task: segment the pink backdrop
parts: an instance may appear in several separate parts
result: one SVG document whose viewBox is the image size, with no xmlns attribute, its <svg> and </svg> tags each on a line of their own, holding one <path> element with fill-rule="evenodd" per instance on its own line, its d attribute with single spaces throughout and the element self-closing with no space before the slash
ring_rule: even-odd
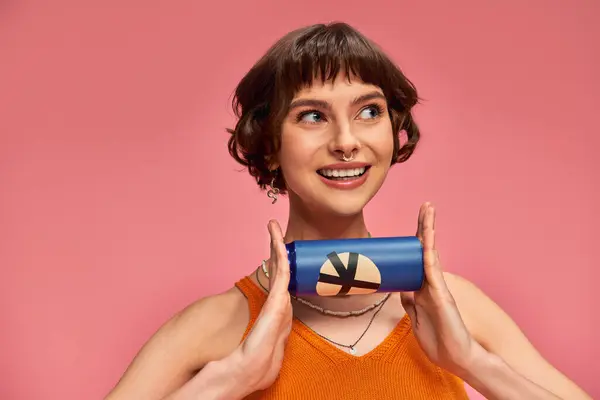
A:
<svg viewBox="0 0 600 400">
<path fill-rule="evenodd" d="M 597 305 L 593 291 L 598 282 L 597 239 L 600 126 L 598 122 L 600 7 L 597 1 L 520 1 L 486 2 L 476 1 L 302 2 L 258 1 L 214 2 L 51 1 L 0 1 L 0 377 L 0 399 L 100 399 L 116 381 L 141 345 L 170 315 L 198 297 L 220 292 L 254 268 L 267 253 L 266 221 L 273 216 L 285 223 L 286 203 L 271 204 L 227 154 L 225 129 L 234 123 L 228 104 L 238 79 L 276 38 L 299 25 L 339 19 L 356 25 L 390 52 L 416 84 L 425 101 L 416 114 L 425 135 L 421 147 L 409 163 L 394 168 L 382 192 L 368 208 L 369 227 L 376 236 L 413 234 L 419 203 L 430 199 L 439 205 L 439 242 L 446 269 L 471 278 L 510 313 L 547 358 L 595 396 L 600 396 Z"/>
</svg>

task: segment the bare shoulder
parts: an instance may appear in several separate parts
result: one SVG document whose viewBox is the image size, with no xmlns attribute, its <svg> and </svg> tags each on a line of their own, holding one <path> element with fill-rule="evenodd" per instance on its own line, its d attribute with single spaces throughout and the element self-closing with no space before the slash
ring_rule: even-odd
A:
<svg viewBox="0 0 600 400">
<path fill-rule="evenodd" d="M 161 399 L 181 386 L 208 363 L 225 357 L 231 353 L 239 344 L 249 321 L 249 313 L 246 297 L 234 286 L 225 292 L 197 300 L 176 314 L 163 324 L 141 349 L 127 369 L 123 376 L 107 398 L 113 400 L 130 398 Z"/>
<path fill-rule="evenodd" d="M 512 368 L 518 373 L 561 398 L 578 399 L 591 399 L 588 395 L 563 373 L 548 362 L 538 351 L 520 328 L 505 311 L 473 283 L 457 275 L 445 273 L 445 280 L 458 308 L 465 325 L 475 340 L 490 352 L 499 356 Z"/>
<path fill-rule="evenodd" d="M 189 365 L 195 369 L 200 369 L 208 362 L 225 357 L 233 351 L 240 341 L 249 321 L 249 315 L 248 304 L 244 295 L 235 286 L 230 289 L 219 294 L 201 299 L 193 303 L 177 314 L 162 327 L 173 340 L 180 339 L 190 354 Z"/>
<path fill-rule="evenodd" d="M 458 301 L 457 297 L 461 299 L 471 298 L 485 295 L 474 283 L 463 277 L 459 275 L 452 273 L 448 272 L 444 272 L 444 278 L 450 291 L 457 301 Z"/>
<path fill-rule="evenodd" d="M 485 295 L 476 285 L 467 279 L 459 275 L 452 273 L 444 272 L 444 278 L 449 289 L 453 296 L 457 302 L 461 299 L 463 300 Z"/>
<path fill-rule="evenodd" d="M 493 300 L 477 286 L 472 282 L 465 278 L 455 274 L 445 272 L 444 277 L 448 287 L 455 301 L 465 325 L 475 339 L 486 348 L 492 347 L 495 343 L 504 342 L 501 336 L 510 333 L 522 336 L 523 334 L 520 329 L 508 314 Z"/>
<path fill-rule="evenodd" d="M 500 307 L 478 287 L 472 282 L 465 278 L 455 274 L 444 272 L 444 277 L 447 285 L 455 301 L 467 328 L 476 340 L 477 340 L 483 345 L 490 339 L 487 335 L 495 330 L 491 329 L 490 324 L 506 323 L 508 317 Z"/>
</svg>

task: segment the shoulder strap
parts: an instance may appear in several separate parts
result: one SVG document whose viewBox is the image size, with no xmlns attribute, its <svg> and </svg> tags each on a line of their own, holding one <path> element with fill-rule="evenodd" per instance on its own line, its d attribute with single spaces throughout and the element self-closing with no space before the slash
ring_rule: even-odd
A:
<svg viewBox="0 0 600 400">
<path fill-rule="evenodd" d="M 259 288 L 249 277 L 245 277 L 234 284 L 242 293 L 246 297 L 248 304 L 250 316 L 249 321 L 242 339 L 243 342 L 253 326 L 266 300 L 266 295 L 261 288 Z"/>
</svg>

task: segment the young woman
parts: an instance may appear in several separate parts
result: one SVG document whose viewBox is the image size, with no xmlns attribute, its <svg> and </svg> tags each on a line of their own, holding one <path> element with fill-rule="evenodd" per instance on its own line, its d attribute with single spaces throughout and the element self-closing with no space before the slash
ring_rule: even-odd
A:
<svg viewBox="0 0 600 400">
<path fill-rule="evenodd" d="M 391 166 L 409 159 L 419 140 L 420 132 L 410 113 L 418 98 L 414 86 L 378 47 L 347 24 L 336 23 L 309 27 L 291 32 L 277 42 L 248 73 L 237 87 L 234 106 L 239 119 L 229 141 L 229 152 L 246 168 L 273 201 L 287 193 L 291 207 L 285 235 L 276 221 L 270 221 L 271 255 L 249 276 L 242 279 L 228 292 L 198 300 L 167 322 L 142 349 L 107 399 L 365 399 L 465 399 L 464 381 L 490 399 L 589 399 L 580 388 L 542 358 L 507 314 L 466 279 L 443 272 L 435 244 L 435 207 L 425 202 L 418 213 L 416 232 L 423 245 L 426 281 L 417 293 L 381 293 L 327 297 L 294 298 L 286 290 L 290 277 L 284 242 L 306 239 L 361 238 L 369 236 L 362 210 L 381 187 Z"/>
</svg>

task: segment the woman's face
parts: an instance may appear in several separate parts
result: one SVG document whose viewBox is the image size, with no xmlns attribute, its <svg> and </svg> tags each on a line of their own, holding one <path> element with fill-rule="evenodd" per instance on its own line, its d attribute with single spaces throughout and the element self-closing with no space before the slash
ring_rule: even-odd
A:
<svg viewBox="0 0 600 400">
<path fill-rule="evenodd" d="M 289 112 L 282 125 L 280 152 L 278 158 L 292 202 L 299 200 L 306 207 L 342 216 L 347 216 L 359 213 L 380 188 L 389 170 L 393 153 L 393 133 L 386 100 L 381 89 L 354 78 L 349 81 L 346 76 L 339 75 L 334 82 L 315 82 L 297 93 L 291 104 Z M 354 158 L 349 162 L 343 161 L 343 155 Z"/>
</svg>

